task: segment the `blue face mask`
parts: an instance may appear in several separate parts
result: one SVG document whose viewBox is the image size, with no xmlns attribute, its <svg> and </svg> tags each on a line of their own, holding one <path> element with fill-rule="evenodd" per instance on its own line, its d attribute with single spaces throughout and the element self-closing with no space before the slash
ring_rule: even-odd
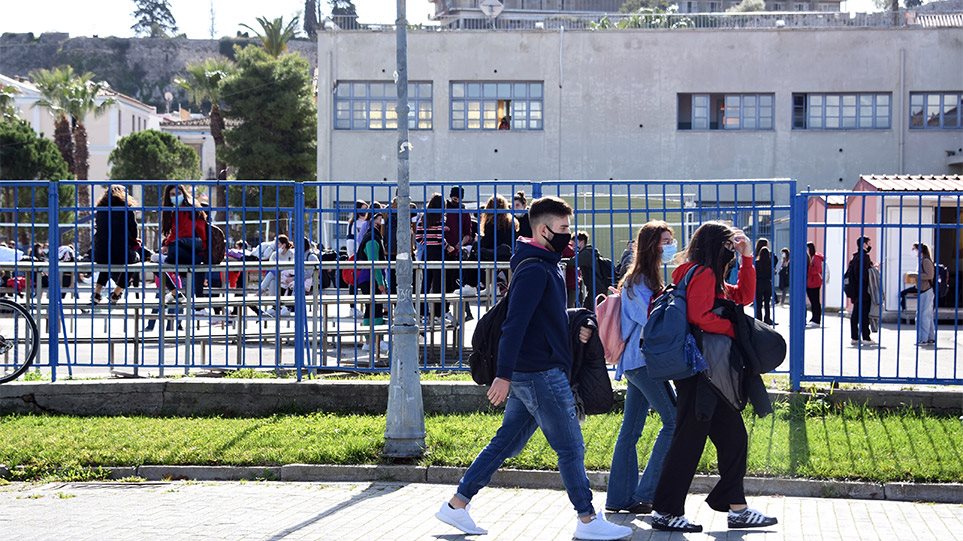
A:
<svg viewBox="0 0 963 541">
<path fill-rule="evenodd" d="M 662 260 L 663 264 L 667 264 L 671 263 L 674 258 L 677 254 L 678 248 L 677 242 L 674 241 L 670 244 L 662 245 Z"/>
<path fill-rule="evenodd" d="M 182 194 L 178 194 L 173 197 L 172 198 L 172 202 L 174 206 L 181 206 L 184 201 L 184 197 Z"/>
</svg>

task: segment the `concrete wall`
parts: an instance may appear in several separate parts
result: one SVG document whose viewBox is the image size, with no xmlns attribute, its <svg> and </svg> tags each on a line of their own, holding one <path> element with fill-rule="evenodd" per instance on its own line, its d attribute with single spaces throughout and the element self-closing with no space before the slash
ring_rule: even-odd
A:
<svg viewBox="0 0 963 541">
<path fill-rule="evenodd" d="M 783 29 L 775 30 L 608 31 L 546 32 L 415 32 L 409 36 L 409 79 L 434 81 L 433 130 L 412 132 L 411 177 L 416 180 L 515 179 L 688 179 L 794 177 L 802 188 L 851 188 L 861 173 L 949 173 L 944 151 L 963 146 L 963 131 L 907 130 L 908 92 L 963 90 L 963 34 L 957 29 Z M 544 132 L 457 132 L 449 130 L 449 82 L 453 80 L 544 80 Z M 319 92 L 319 178 L 346 181 L 396 179 L 395 132 L 333 130 L 331 92 Z M 892 129 L 825 131 L 791 129 L 791 94 L 795 92 L 892 92 L 893 101 Z M 681 131 L 677 129 L 677 97 L 678 93 L 775 92 L 774 131 Z M 393 33 L 342 32 L 322 34 L 319 42 L 320 88 L 332 89 L 338 80 L 390 81 L 396 64 Z"/>
</svg>

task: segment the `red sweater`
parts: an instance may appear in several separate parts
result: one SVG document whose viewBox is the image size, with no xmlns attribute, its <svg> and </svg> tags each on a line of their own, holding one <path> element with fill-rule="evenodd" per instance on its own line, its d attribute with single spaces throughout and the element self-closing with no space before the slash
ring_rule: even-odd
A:
<svg viewBox="0 0 963 541">
<path fill-rule="evenodd" d="M 712 313 L 716 298 L 726 298 L 740 305 L 748 305 L 754 301 L 755 293 L 755 279 L 756 275 L 752 257 L 743 257 L 738 275 L 737 285 L 724 284 L 724 294 L 716 295 L 714 274 L 707 268 L 697 270 L 688 286 L 686 295 L 687 303 L 687 315 L 689 323 L 708 333 L 723 334 L 734 338 L 734 330 L 733 325 L 730 321 Z M 677 283 L 684 279 L 685 275 L 694 263 L 684 263 L 673 272 L 673 282 Z"/>
<path fill-rule="evenodd" d="M 200 238 L 201 242 L 199 249 L 206 249 L 207 245 L 207 230 L 205 222 L 194 212 L 187 210 L 182 211 L 174 211 L 174 216 L 175 226 L 162 243 L 166 246 L 172 244 L 177 240 L 182 239 Z"/>
<path fill-rule="evenodd" d="M 807 288 L 820 288 L 823 284 L 823 266 L 824 258 L 822 254 L 816 253 L 812 258 L 807 271 Z"/>
</svg>

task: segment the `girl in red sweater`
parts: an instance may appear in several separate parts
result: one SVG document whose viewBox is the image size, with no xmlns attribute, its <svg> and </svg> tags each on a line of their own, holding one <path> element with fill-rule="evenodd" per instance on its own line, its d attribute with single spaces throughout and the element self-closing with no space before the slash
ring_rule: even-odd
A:
<svg viewBox="0 0 963 541">
<path fill-rule="evenodd" d="M 676 430 L 654 497 L 652 526 L 661 531 L 702 532 L 702 526 L 690 522 L 684 516 L 685 500 L 708 437 L 717 449 L 720 480 L 706 498 L 711 509 L 728 513 L 729 528 L 767 527 L 776 524 L 778 520 L 746 507 L 743 483 L 746 470 L 748 437 L 741 414 L 705 393 L 714 393 L 701 373 L 692 377 L 675 381 L 677 393 L 677 413 Z M 699 265 L 686 289 L 687 315 L 689 324 L 705 333 L 723 334 L 734 338 L 733 322 L 712 313 L 716 299 L 728 299 L 740 305 L 748 305 L 754 301 L 756 272 L 754 268 L 751 245 L 743 232 L 718 222 L 710 222 L 703 225 L 695 232 L 684 255 L 685 262 L 673 272 L 673 283 L 679 283 L 693 266 Z M 737 256 L 741 256 L 737 285 L 727 284 L 724 279 Z"/>
<path fill-rule="evenodd" d="M 207 233 L 206 214 L 196 204 L 188 189 L 181 185 L 173 185 L 166 188 L 162 204 L 165 209 L 170 208 L 174 210 L 164 210 L 162 214 L 162 234 L 164 238 L 162 251 L 166 253 L 166 262 L 170 263 L 192 265 L 207 248 Z"/>
</svg>

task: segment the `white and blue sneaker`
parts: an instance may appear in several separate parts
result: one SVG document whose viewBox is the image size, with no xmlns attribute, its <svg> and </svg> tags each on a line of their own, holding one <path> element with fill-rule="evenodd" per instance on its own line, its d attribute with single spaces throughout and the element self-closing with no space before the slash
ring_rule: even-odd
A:
<svg viewBox="0 0 963 541">
<path fill-rule="evenodd" d="M 448 502 L 443 502 L 439 511 L 434 515 L 438 520 L 455 528 L 467 535 L 484 535 L 489 532 L 477 526 L 469 514 L 470 506 L 463 509 L 457 509 L 452 507 Z"/>
</svg>

